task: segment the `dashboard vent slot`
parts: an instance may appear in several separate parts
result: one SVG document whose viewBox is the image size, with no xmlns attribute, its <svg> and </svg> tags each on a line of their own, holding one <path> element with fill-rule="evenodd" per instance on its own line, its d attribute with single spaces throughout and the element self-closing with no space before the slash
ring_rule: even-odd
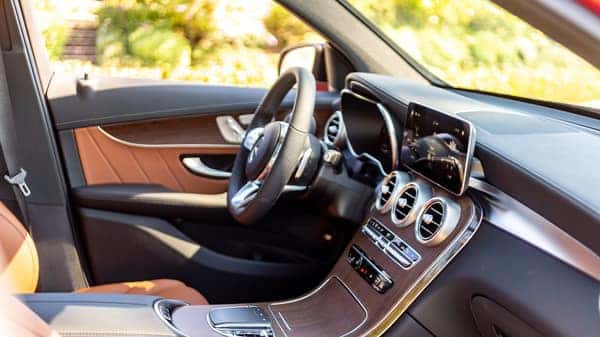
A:
<svg viewBox="0 0 600 337">
<path fill-rule="evenodd" d="M 421 240 L 427 241 L 433 238 L 438 232 L 443 225 L 444 215 L 444 206 L 441 201 L 437 201 L 432 203 L 424 210 L 419 222 L 418 227 L 418 233 Z"/>
<path fill-rule="evenodd" d="M 380 188 L 379 193 L 377 197 L 376 204 L 376 208 L 383 213 L 387 212 L 391 209 L 400 186 L 403 182 L 400 178 L 399 172 L 394 171 L 385 177 Z"/>
<path fill-rule="evenodd" d="M 383 205 L 387 203 L 390 199 L 396 187 L 397 181 L 397 176 L 394 175 L 390 177 L 390 179 L 382 186 L 381 190 L 380 199 L 380 203 Z"/>
<path fill-rule="evenodd" d="M 425 202 L 417 218 L 415 229 L 415 234 L 417 241 L 427 246 L 434 246 L 439 244 L 448 238 L 458 225 L 461 215 L 461 206 L 452 199 L 444 197 L 434 197 Z"/>
<path fill-rule="evenodd" d="M 404 190 L 400 195 L 396 203 L 396 208 L 395 206 L 394 212 L 395 220 L 398 222 L 405 220 L 412 210 L 415 205 L 417 199 L 417 195 L 418 191 L 414 186 L 410 186 Z"/>
<path fill-rule="evenodd" d="M 327 145 L 337 145 L 340 141 L 343 135 L 344 127 L 341 115 L 339 112 L 335 112 L 330 118 L 327 122 L 325 126 L 324 135 L 324 139 Z"/>
</svg>

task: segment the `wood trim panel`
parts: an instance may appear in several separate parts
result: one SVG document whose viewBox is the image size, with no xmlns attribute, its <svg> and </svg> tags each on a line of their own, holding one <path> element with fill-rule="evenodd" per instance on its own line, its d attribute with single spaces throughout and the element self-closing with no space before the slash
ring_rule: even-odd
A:
<svg viewBox="0 0 600 337">
<path fill-rule="evenodd" d="M 74 133 L 84 175 L 87 185 L 104 184 L 138 183 L 147 184 L 158 184 L 178 192 L 210 194 L 216 194 L 226 192 L 228 181 L 224 180 L 210 179 L 192 174 L 181 164 L 180 157 L 184 155 L 215 154 L 234 154 L 238 151 L 236 147 L 184 146 L 146 147 L 120 142 L 109 136 L 97 127 L 76 128 Z"/>
<path fill-rule="evenodd" d="M 270 304 L 269 309 L 272 317 L 276 317 L 275 320 L 286 337 L 317 336 L 346 336 L 351 334 L 359 328 L 367 319 L 367 311 L 354 296 L 352 292 L 336 277 L 331 277 L 314 292 L 302 298 L 290 301 Z M 340 308 L 343 308 L 343 315 L 340 315 Z M 317 315 L 307 314 L 317 312 Z"/>
</svg>

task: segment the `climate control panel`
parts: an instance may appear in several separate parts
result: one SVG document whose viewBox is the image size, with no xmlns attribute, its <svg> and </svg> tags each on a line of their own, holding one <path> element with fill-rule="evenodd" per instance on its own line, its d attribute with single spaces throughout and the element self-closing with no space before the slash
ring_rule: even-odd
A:
<svg viewBox="0 0 600 337">
<path fill-rule="evenodd" d="M 362 232 L 381 250 L 397 264 L 404 269 L 410 269 L 420 261 L 421 257 L 418 252 L 376 219 L 370 218 L 362 228 Z"/>
</svg>

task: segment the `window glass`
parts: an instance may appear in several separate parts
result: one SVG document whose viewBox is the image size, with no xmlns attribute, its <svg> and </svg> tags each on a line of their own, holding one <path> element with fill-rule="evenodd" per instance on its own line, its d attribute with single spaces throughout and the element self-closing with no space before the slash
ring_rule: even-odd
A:
<svg viewBox="0 0 600 337">
<path fill-rule="evenodd" d="M 444 81 L 453 86 L 538 99 L 590 106 L 600 108 L 600 71 L 522 20 L 488 0 L 347 0 L 352 5 L 414 59 Z"/>
<path fill-rule="evenodd" d="M 280 51 L 292 44 L 323 41 L 315 32 L 284 8 L 270 0 L 108 0 L 104 1 L 88 0 L 33 0 L 37 21 L 41 26 L 49 56 L 55 71 L 139 78 L 187 80 L 209 83 L 249 86 L 269 86 L 277 77 L 277 66 Z"/>
</svg>

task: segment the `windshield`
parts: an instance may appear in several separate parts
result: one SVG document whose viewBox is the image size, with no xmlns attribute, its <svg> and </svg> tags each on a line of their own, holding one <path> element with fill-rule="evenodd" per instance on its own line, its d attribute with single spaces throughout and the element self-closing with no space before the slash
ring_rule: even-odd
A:
<svg viewBox="0 0 600 337">
<path fill-rule="evenodd" d="M 415 60 L 448 84 L 456 87 L 543 100 L 600 108 L 600 71 L 522 20 L 487 0 L 346 0 Z"/>
</svg>

